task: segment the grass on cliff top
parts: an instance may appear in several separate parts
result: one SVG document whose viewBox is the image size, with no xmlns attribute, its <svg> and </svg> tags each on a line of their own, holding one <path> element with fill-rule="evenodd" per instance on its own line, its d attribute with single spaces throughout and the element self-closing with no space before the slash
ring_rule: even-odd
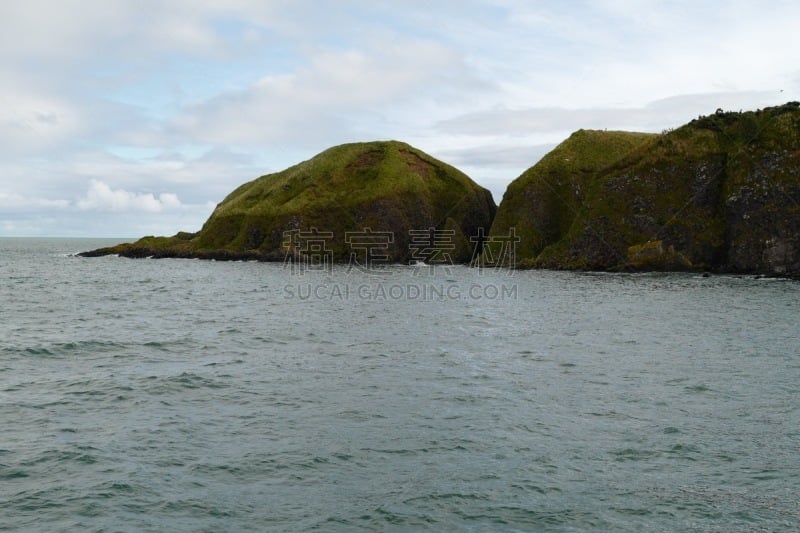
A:
<svg viewBox="0 0 800 533">
<path fill-rule="evenodd" d="M 791 102 L 782 106 L 747 112 L 718 112 L 695 120 L 674 130 L 669 130 L 636 148 L 592 176 L 579 215 L 566 235 L 557 243 L 542 251 L 537 261 L 528 259 L 531 264 L 555 265 L 566 268 L 586 266 L 572 263 L 581 261 L 582 255 L 574 256 L 570 250 L 585 236 L 587 227 L 596 228 L 605 220 L 612 232 L 603 234 L 603 241 L 613 243 L 615 234 L 626 244 L 640 244 L 659 239 L 662 233 L 687 236 L 686 252 L 705 247 L 717 249 L 724 245 L 725 220 L 722 216 L 726 194 L 751 181 L 753 172 L 764 172 L 763 168 L 751 171 L 751 167 L 762 167 L 770 164 L 791 169 L 794 156 L 800 148 L 800 104 Z M 782 189 L 798 177 L 793 171 L 779 172 L 774 168 L 763 175 L 759 187 L 774 186 Z M 653 230 L 638 230 L 631 226 L 629 218 L 634 215 L 650 218 Z M 618 252 L 623 259 L 624 246 L 620 245 Z"/>
<path fill-rule="evenodd" d="M 481 225 L 488 227 L 495 208 L 489 193 L 460 171 L 404 143 L 394 140 L 340 145 L 329 149 L 306 161 L 279 172 L 260 177 L 239 187 L 220 203 L 191 244 L 199 250 L 274 250 L 283 245 L 281 238 L 285 230 L 315 228 L 338 235 L 368 227 L 380 231 L 405 232 L 408 227 L 438 227 L 452 216 L 468 231 L 476 218 Z"/>
<path fill-rule="evenodd" d="M 228 216 L 238 214 L 273 216 L 288 213 L 300 213 L 328 206 L 352 206 L 371 199 L 386 197 L 408 192 L 425 196 L 435 192 L 445 193 L 454 188 L 461 192 L 476 190 L 480 187 L 460 171 L 404 143 L 396 141 L 377 141 L 379 142 L 345 144 L 331 148 L 306 161 L 279 172 L 263 176 L 241 186 L 231 193 L 217 208 L 212 217 Z"/>
<path fill-rule="evenodd" d="M 581 207 L 584 196 L 590 187 L 595 175 L 629 153 L 654 141 L 658 135 L 634 132 L 586 130 L 580 130 L 574 133 L 509 185 L 497 213 L 491 232 L 495 235 L 505 235 L 513 226 L 521 240 L 518 249 L 521 257 L 535 256 L 548 246 L 562 238 L 569 230 Z"/>
<path fill-rule="evenodd" d="M 521 175 L 510 184 L 503 199 L 505 204 L 519 198 L 519 194 L 525 187 L 536 186 L 555 190 L 564 185 L 564 179 L 569 179 L 570 183 L 587 175 L 594 174 L 610 166 L 633 151 L 640 152 L 657 139 L 659 135 L 646 133 L 618 131 L 578 130 Z M 501 202 L 500 211 L 505 207 Z"/>
<path fill-rule="evenodd" d="M 581 129 L 575 132 L 546 156 L 536 165 L 530 169 L 531 173 L 539 173 L 555 167 L 561 172 L 577 173 L 582 172 L 595 172 L 609 166 L 636 148 L 658 137 L 656 134 L 624 131 L 590 130 Z"/>
</svg>

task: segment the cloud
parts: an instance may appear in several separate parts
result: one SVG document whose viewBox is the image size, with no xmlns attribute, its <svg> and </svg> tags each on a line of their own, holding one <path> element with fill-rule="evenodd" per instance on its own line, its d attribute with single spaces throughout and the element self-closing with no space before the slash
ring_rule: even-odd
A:
<svg viewBox="0 0 800 533">
<path fill-rule="evenodd" d="M 509 182 L 537 162 L 554 147 L 556 143 L 542 144 L 502 145 L 482 145 L 476 142 L 476 145 L 464 148 L 457 148 L 449 147 L 432 151 L 435 156 L 455 166 L 464 172 L 481 185 L 490 190 L 496 202 L 499 203 Z"/>
<path fill-rule="evenodd" d="M 0 57 L 7 56 L 18 57 L 21 53 L 36 59 L 56 59 L 80 64 L 95 63 L 104 56 L 113 55 L 120 59 L 145 58 L 150 61 L 161 51 L 167 49 L 199 55 L 207 54 L 220 47 L 220 40 L 209 20 L 212 15 L 225 11 L 225 8 L 214 7 L 212 2 L 191 2 L 179 0 L 170 2 L 139 2 L 132 0 L 109 2 L 98 0 L 62 0 L 56 3 L 46 0 L 29 0 L 25 2 L 4 2 L 0 4 Z M 105 47 L 98 53 L 97 45 Z"/>
<path fill-rule="evenodd" d="M 556 144 L 533 145 L 507 146 L 504 145 L 484 146 L 462 149 L 447 149 L 438 151 L 437 156 L 460 168 L 481 168 L 485 167 L 494 168 L 526 168 L 531 166 L 553 148 Z"/>
<path fill-rule="evenodd" d="M 197 152 L 165 151 L 150 151 L 143 157 L 91 152 L 69 154 L 49 160 L 34 160 L 0 161 L 0 218 L 17 221 L 13 224 L 0 227 L 0 234 L 31 235 L 84 235 L 131 236 L 146 234 L 172 234 L 179 230 L 194 231 L 200 228 L 217 204 L 236 187 L 269 171 L 269 167 L 254 162 L 251 155 L 223 148 Z M 38 223 L 39 231 L 31 230 Z M 114 176 L 113 183 L 106 176 Z"/>
<path fill-rule="evenodd" d="M 82 128 L 81 118 L 75 110 L 74 105 L 63 97 L 50 94 L 14 79 L 6 79 L 0 91 L 0 154 L 11 156 L 46 150 L 79 134 Z"/>
<path fill-rule="evenodd" d="M 460 93 L 467 94 L 485 88 L 478 80 L 470 77 L 457 53 L 440 44 L 423 40 L 411 39 L 398 42 L 375 41 L 362 49 L 330 50 L 316 51 L 306 63 L 289 73 L 264 76 L 244 90 L 227 92 L 211 99 L 185 108 L 172 123 L 172 129 L 185 138 L 201 143 L 247 145 L 272 142 L 310 144 L 322 139 L 331 142 L 353 140 L 364 130 L 397 130 L 397 123 L 424 124 L 437 108 L 448 108 Z"/>
<path fill-rule="evenodd" d="M 452 135 L 479 136 L 523 136 L 553 132 L 557 133 L 570 132 L 580 129 L 627 129 L 649 131 L 658 131 L 666 128 L 679 126 L 697 116 L 713 113 L 717 108 L 732 110 L 749 109 L 782 103 L 781 95 L 776 91 L 744 92 L 682 95 L 655 101 L 641 107 L 593 108 L 571 108 L 555 107 L 516 109 L 500 108 L 469 113 L 439 122 L 436 126 L 439 131 Z"/>
<path fill-rule="evenodd" d="M 334 7 L 314 1 L 212 0 L 118 0 L 28 0 L 24 2 L 0 2 L 0 166 L 0 209 L 17 214 L 37 210 L 40 216 L 16 221 L 15 229 L 38 224 L 50 231 L 80 233 L 79 215 L 101 223 L 86 231 L 131 235 L 134 231 L 165 232 L 182 223 L 189 229 L 207 216 L 206 202 L 217 202 L 241 182 L 294 164 L 331 145 L 350 141 L 395 138 L 408 141 L 458 167 L 495 192 L 537 160 L 541 152 L 580 128 L 661 131 L 717 109 L 749 109 L 800 99 L 800 75 L 795 57 L 800 3 L 737 1 L 727 6 L 685 0 L 540 2 L 521 0 L 465 0 L 461 2 L 379 2 L 344 0 Z"/>
<path fill-rule="evenodd" d="M 26 211 L 40 209 L 63 209 L 69 207 L 70 203 L 68 200 L 55 200 L 42 198 L 28 197 L 15 193 L 8 193 L 0 192 L 0 209 L 7 211 Z"/>
<path fill-rule="evenodd" d="M 107 183 L 107 176 L 114 176 L 114 187 L 128 191 L 157 190 L 167 190 L 178 195 L 184 204 L 200 204 L 210 201 L 218 202 L 234 188 L 269 171 L 269 167 L 254 160 L 254 156 L 224 148 L 216 148 L 189 153 L 181 151 L 158 151 L 145 156 L 127 155 L 123 149 L 120 154 L 87 152 L 73 155 L 62 162 L 61 169 L 65 189 L 71 191 L 74 198 L 77 193 L 72 184 L 79 184 L 82 189 L 88 179 Z"/>
<path fill-rule="evenodd" d="M 160 193 L 157 198 L 151 193 L 135 193 L 120 189 L 113 189 L 104 182 L 92 179 L 90 182 L 86 197 L 77 202 L 77 207 L 84 210 L 127 211 L 139 211 L 155 213 L 167 210 L 180 209 L 183 205 L 176 194 L 168 193 Z"/>
</svg>

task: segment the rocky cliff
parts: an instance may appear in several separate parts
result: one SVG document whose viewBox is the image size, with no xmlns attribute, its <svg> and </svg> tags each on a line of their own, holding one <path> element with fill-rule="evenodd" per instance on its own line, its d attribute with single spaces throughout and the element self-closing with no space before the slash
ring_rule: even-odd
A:
<svg viewBox="0 0 800 533">
<path fill-rule="evenodd" d="M 520 239 L 517 260 L 523 266 L 564 269 L 625 270 L 698 270 L 799 276 L 800 272 L 800 104 L 795 102 L 752 112 L 718 112 L 657 136 L 616 132 L 578 131 L 508 187 L 490 235 L 504 235 L 514 226 Z"/>
<path fill-rule="evenodd" d="M 219 204 L 198 233 L 180 233 L 172 237 L 145 237 L 136 242 L 88 252 L 84 256 L 116 254 L 129 257 L 189 257 L 223 259 L 285 260 L 287 256 L 324 255 L 335 261 L 348 261 L 353 254 L 371 254 L 382 261 L 399 262 L 435 259 L 423 249 L 439 245 L 439 252 L 454 262 L 469 262 L 474 248 L 470 237 L 490 227 L 496 207 L 489 191 L 481 187 L 460 171 L 404 143 L 388 141 L 350 144 L 333 147 L 306 161 L 280 172 L 263 176 L 236 189 Z"/>
</svg>

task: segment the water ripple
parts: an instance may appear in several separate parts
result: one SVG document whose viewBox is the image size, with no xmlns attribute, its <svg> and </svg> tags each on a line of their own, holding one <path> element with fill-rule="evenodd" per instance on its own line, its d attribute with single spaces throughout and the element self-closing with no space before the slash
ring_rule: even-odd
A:
<svg viewBox="0 0 800 533">
<path fill-rule="evenodd" d="M 474 531 L 792 531 L 800 520 L 800 492 L 797 321 L 800 311 L 799 285 L 722 276 L 577 274 L 564 272 L 517 272 L 509 279 L 456 267 L 441 284 L 516 283 L 520 297 L 513 301 L 334 301 L 298 302 L 283 297 L 287 274 L 280 265 L 172 260 L 80 259 L 61 252 L 94 248 L 96 243 L 45 241 L 32 245 L 1 239 L 0 288 L 0 530 L 61 531 L 387 530 Z M 385 281 L 402 284 L 419 281 L 405 268 L 385 273 Z M 325 282 L 354 283 L 345 270 L 335 269 Z"/>
</svg>

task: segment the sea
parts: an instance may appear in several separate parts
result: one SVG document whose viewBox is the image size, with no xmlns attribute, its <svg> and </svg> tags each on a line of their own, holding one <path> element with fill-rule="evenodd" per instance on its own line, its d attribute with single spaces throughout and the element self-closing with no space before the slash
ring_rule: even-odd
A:
<svg viewBox="0 0 800 533">
<path fill-rule="evenodd" d="M 617 274 L 481 269 L 446 265 L 410 266 L 307 265 L 167 259 L 83 258 L 73 254 L 118 242 L 98 239 L 0 239 L 0 531 L 187 531 L 798 531 L 800 527 L 800 282 L 744 276 L 681 274 Z"/>
</svg>

